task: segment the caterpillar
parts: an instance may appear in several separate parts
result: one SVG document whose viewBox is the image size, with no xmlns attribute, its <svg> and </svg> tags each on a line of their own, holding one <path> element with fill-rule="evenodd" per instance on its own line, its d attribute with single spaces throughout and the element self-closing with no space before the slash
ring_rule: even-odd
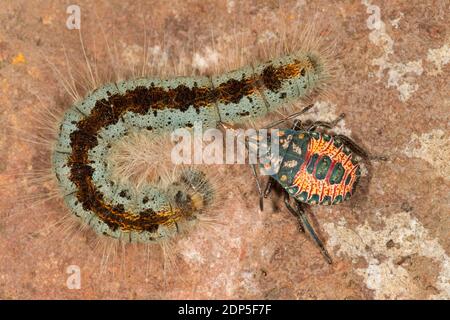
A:
<svg viewBox="0 0 450 320">
<path fill-rule="evenodd" d="M 71 212 L 93 228 L 97 233 L 132 242 L 152 242 L 176 235 L 181 225 L 188 224 L 206 207 L 214 195 L 214 191 L 202 172 L 192 169 L 183 170 L 177 180 L 164 188 L 157 184 L 148 184 L 136 193 L 125 185 L 112 181 L 107 161 L 108 151 L 115 142 L 127 136 L 133 129 L 146 130 L 155 136 L 182 127 L 192 127 L 195 121 L 201 121 L 204 128 L 214 128 L 221 122 L 238 123 L 267 115 L 289 102 L 305 97 L 322 83 L 327 74 L 319 57 L 312 52 L 300 52 L 273 59 L 261 64 L 249 65 L 228 73 L 207 77 L 177 77 L 169 79 L 151 78 L 134 79 L 104 85 L 73 105 L 65 114 L 61 123 L 58 138 L 53 155 L 53 168 L 65 201 Z"/>
</svg>

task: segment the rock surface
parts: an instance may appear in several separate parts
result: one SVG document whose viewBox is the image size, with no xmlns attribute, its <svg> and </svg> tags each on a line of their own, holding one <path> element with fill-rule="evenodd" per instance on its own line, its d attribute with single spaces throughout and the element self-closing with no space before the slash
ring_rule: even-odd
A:
<svg viewBox="0 0 450 320">
<path fill-rule="evenodd" d="M 338 70 L 331 95 L 320 96 L 310 117 L 323 120 L 332 119 L 344 111 L 347 116 L 338 129 L 350 135 L 374 154 L 387 155 L 389 161 L 372 163 L 370 184 L 349 202 L 335 207 L 312 207 L 314 223 L 334 259 L 334 265 L 328 266 L 311 240 L 297 230 L 295 219 L 276 201 L 263 212 L 258 211 L 258 199 L 247 167 L 226 168 L 225 173 L 235 185 L 228 190 L 217 217 L 224 225 L 196 229 L 177 241 L 172 266 L 163 268 L 160 248 L 133 245 L 111 249 L 114 245 L 64 221 L 63 207 L 55 199 L 40 203 L 33 192 L 53 194 L 50 186 L 33 182 L 27 174 L 39 168 L 40 145 L 28 141 L 33 111 L 45 105 L 51 109 L 69 102 L 53 66 L 67 79 L 66 54 L 71 65 L 84 64 L 77 30 L 66 29 L 66 1 L 5 0 L 0 7 L 0 184 L 2 188 L 0 203 L 0 299 L 65 298 L 145 298 L 356 299 L 450 299 L 450 199 L 448 190 L 450 186 L 450 6 L 448 1 L 324 1 L 156 1 L 150 5 L 143 1 L 76 1 L 81 9 L 83 38 L 89 57 L 101 70 L 109 58 L 104 42 L 108 39 L 120 70 L 126 64 L 132 65 L 142 57 L 145 37 L 154 61 L 152 67 L 166 68 L 186 64 L 199 71 L 224 63 L 227 50 L 239 44 L 244 52 L 260 42 L 279 41 L 280 34 L 274 32 L 280 23 L 315 20 L 331 22 L 334 28 L 320 36 L 326 42 L 335 42 Z M 71 289 L 67 284 L 70 266 L 80 267 L 81 289 Z M 76 75 L 87 73 L 77 66 L 71 71 Z"/>
</svg>

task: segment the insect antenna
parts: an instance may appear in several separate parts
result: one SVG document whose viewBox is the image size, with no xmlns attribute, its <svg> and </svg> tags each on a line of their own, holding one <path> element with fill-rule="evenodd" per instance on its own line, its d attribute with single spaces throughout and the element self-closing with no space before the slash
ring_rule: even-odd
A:
<svg viewBox="0 0 450 320">
<path fill-rule="evenodd" d="M 266 126 L 263 126 L 268 129 L 269 129 L 277 126 L 287 121 L 297 117 L 305 113 L 309 110 L 315 105 L 313 104 L 311 104 L 307 106 L 300 111 L 295 113 L 293 113 L 286 117 L 280 120 L 273 122 Z"/>
</svg>

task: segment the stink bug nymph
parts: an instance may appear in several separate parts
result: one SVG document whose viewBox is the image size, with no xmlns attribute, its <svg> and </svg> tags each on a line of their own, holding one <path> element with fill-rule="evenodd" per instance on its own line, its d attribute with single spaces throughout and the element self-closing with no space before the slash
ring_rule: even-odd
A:
<svg viewBox="0 0 450 320">
<path fill-rule="evenodd" d="M 315 242 L 319 247 L 327 262 L 332 263 L 330 256 L 309 222 L 305 212 L 306 206 L 315 204 L 324 205 L 334 205 L 350 199 L 357 186 L 361 174 L 357 156 L 364 160 L 375 159 L 385 160 L 385 157 L 371 157 L 365 151 L 349 138 L 343 135 L 334 135 L 317 131 L 318 128 L 330 129 L 343 118 L 345 114 L 341 114 L 338 118 L 331 122 L 313 122 L 308 125 L 302 124 L 299 120 L 295 120 L 292 129 L 277 129 L 278 147 L 275 153 L 268 143 L 265 147 L 266 152 L 265 161 L 259 164 L 261 171 L 270 177 L 263 193 L 257 178 L 257 184 L 260 195 L 260 206 L 263 210 L 263 198 L 267 198 L 274 184 L 278 184 L 282 187 L 284 195 L 284 202 L 287 208 L 299 221 L 299 227 L 302 232 L 308 231 Z M 310 109 L 312 104 L 300 112 L 269 126 L 271 128 Z M 269 159 L 271 164 L 269 173 L 267 164 Z M 253 166 L 253 172 L 256 178 L 256 171 Z"/>
</svg>

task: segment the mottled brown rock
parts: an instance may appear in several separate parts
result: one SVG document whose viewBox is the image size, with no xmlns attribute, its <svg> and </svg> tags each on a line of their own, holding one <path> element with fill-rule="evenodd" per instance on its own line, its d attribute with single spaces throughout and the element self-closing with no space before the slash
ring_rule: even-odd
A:
<svg viewBox="0 0 450 320">
<path fill-rule="evenodd" d="M 0 206 L 0 298 L 75 298 L 186 298 L 363 299 L 450 298 L 449 277 L 449 164 L 450 56 L 450 9 L 448 1 L 257 1 L 154 1 L 76 1 L 81 7 L 83 37 L 89 58 L 96 61 L 100 74 L 112 73 L 110 58 L 119 58 L 118 70 L 139 60 L 143 54 L 145 20 L 152 69 L 206 62 L 214 70 L 213 52 L 220 55 L 220 64 L 230 58 L 226 53 L 242 39 L 243 51 L 249 53 L 259 43 L 275 41 L 280 35 L 273 31 L 284 21 L 298 22 L 316 14 L 317 21 L 329 21 L 333 27 L 320 35 L 325 42 L 336 44 L 336 58 L 340 66 L 331 94 L 316 98 L 316 107 L 308 117 L 317 120 L 331 120 L 344 111 L 347 117 L 336 129 L 349 135 L 373 154 L 387 155 L 389 161 L 372 163 L 370 182 L 348 203 L 333 207 L 312 207 L 313 223 L 333 258 L 333 265 L 328 265 L 310 239 L 299 232 L 295 221 L 278 200 L 266 200 L 265 212 L 258 212 L 258 199 L 248 166 L 223 167 L 219 173 L 233 181 L 215 218 L 224 224 L 217 227 L 199 227 L 176 241 L 176 253 L 167 261 L 164 272 L 160 248 L 131 245 L 124 249 L 81 229 L 73 220 L 64 219 L 65 207 L 56 199 L 39 203 L 30 200 L 34 192 L 51 191 L 51 185 L 35 183 L 26 174 L 39 167 L 39 159 L 46 155 L 41 146 L 19 139 L 23 132 L 33 132 L 33 110 L 41 107 L 36 95 L 53 111 L 70 102 L 48 61 L 67 76 L 65 50 L 75 76 L 86 73 L 78 32 L 66 30 L 66 4 L 57 0 L 45 1 L 2 1 L 0 9 L 0 181 L 2 188 Z M 68 289 L 66 269 L 75 264 L 81 269 L 81 289 Z M 382 24 L 373 25 L 371 4 L 379 7 Z M 108 54 L 99 22 L 108 35 L 114 27 L 114 37 L 107 35 L 112 52 Z M 116 248 L 116 255 L 105 249 L 108 245 Z"/>
</svg>

